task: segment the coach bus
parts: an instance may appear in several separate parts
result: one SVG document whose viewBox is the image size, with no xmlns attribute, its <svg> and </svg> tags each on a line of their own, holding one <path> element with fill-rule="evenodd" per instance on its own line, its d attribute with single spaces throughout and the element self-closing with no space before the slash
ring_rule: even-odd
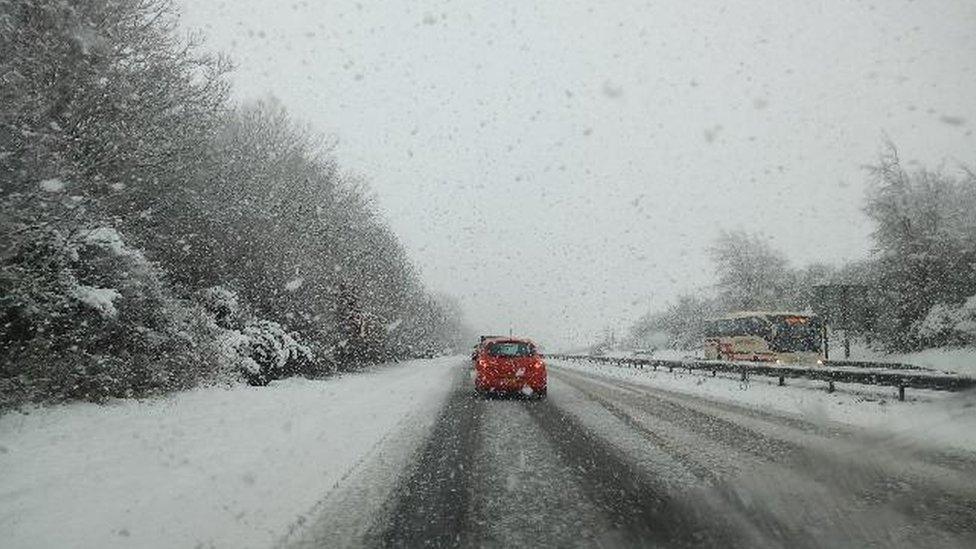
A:
<svg viewBox="0 0 976 549">
<path fill-rule="evenodd" d="M 704 343 L 704 355 L 706 359 L 749 361 L 777 363 L 823 363 L 823 324 L 819 317 L 810 314 L 783 312 L 742 312 L 709 320 L 706 324 Z"/>
</svg>

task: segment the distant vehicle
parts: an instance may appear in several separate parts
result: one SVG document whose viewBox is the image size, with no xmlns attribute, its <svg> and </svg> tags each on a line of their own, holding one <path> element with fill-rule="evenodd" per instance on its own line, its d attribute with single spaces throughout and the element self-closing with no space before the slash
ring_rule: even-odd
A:
<svg viewBox="0 0 976 549">
<path fill-rule="evenodd" d="M 782 363 L 823 363 L 822 345 L 823 323 L 818 316 L 800 313 L 759 311 L 737 313 L 707 321 L 703 348 L 705 359 L 731 360 Z"/>
<path fill-rule="evenodd" d="M 475 388 L 478 393 L 515 394 L 545 398 L 547 391 L 547 372 L 545 363 L 535 344 L 529 339 L 503 337 L 483 340 L 473 356 L 475 371 Z"/>
</svg>

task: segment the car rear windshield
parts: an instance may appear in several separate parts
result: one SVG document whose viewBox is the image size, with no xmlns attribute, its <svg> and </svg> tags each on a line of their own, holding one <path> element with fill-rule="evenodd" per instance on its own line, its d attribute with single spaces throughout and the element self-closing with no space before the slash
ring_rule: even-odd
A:
<svg viewBox="0 0 976 549">
<path fill-rule="evenodd" d="M 532 356 L 534 353 L 534 349 L 531 344 L 520 342 L 500 342 L 490 344 L 488 348 L 488 352 L 491 356 L 510 357 L 517 357 Z"/>
</svg>

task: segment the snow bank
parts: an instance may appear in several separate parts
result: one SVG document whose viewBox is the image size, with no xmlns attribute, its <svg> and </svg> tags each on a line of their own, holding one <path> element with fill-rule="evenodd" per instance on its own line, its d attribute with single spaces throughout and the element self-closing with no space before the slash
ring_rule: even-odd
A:
<svg viewBox="0 0 976 549">
<path fill-rule="evenodd" d="M 84 240 L 87 244 L 99 247 L 115 255 L 126 255 L 128 251 L 120 234 L 116 229 L 108 227 L 98 227 L 90 231 L 85 235 Z"/>
<path fill-rule="evenodd" d="M 98 288 L 79 284 L 72 290 L 72 296 L 82 303 L 94 309 L 103 317 L 115 317 L 117 312 L 114 301 L 122 296 L 117 290 L 109 288 Z"/>
<path fill-rule="evenodd" d="M 883 360 L 889 362 L 902 362 L 944 372 L 951 372 L 976 378 L 976 348 L 963 347 L 961 348 L 933 348 L 911 353 L 885 356 Z"/>
<path fill-rule="evenodd" d="M 604 356 L 612 358 L 639 358 L 663 360 L 681 360 L 687 358 L 696 358 L 696 351 L 691 350 L 671 349 L 663 348 L 665 349 L 656 349 L 651 352 L 617 351 L 609 351 Z"/>
<path fill-rule="evenodd" d="M 45 192 L 52 193 L 57 193 L 63 191 L 65 187 L 65 183 L 63 181 L 56 179 L 48 179 L 39 182 L 38 185 L 41 190 Z"/>
<path fill-rule="evenodd" d="M 298 277 L 285 284 L 285 290 L 291 292 L 296 291 L 302 287 L 304 283 L 304 279 L 302 277 Z"/>
<path fill-rule="evenodd" d="M 976 347 L 947 347 L 931 348 L 909 353 L 889 354 L 871 349 L 861 344 L 854 344 L 852 348 L 851 359 L 855 360 L 910 364 L 932 370 L 976 377 Z"/>
<path fill-rule="evenodd" d="M 404 421 L 431 421 L 450 390 L 451 370 L 459 368 L 457 357 L 408 363 L 322 381 L 290 379 L 264 387 L 203 388 L 148 402 L 122 401 L 110 405 L 76 404 L 35 410 L 28 414 L 10 413 L 0 417 L 0 545 L 13 548 L 48 547 L 267 547 L 282 537 L 295 519 L 313 505 L 391 432 L 399 431 Z"/>
<path fill-rule="evenodd" d="M 851 346 L 851 360 L 910 364 L 928 369 L 976 377 L 976 347 L 947 347 L 931 348 L 910 353 L 890 354 L 870 348 L 862 342 L 854 341 Z M 842 352 L 831 353 L 831 358 L 842 358 Z M 839 343 L 836 350 L 840 350 Z"/>
<path fill-rule="evenodd" d="M 651 387 L 745 406 L 780 415 L 799 417 L 806 421 L 821 424 L 839 423 L 872 431 L 881 436 L 892 438 L 904 443 L 976 451 L 976 392 L 953 393 L 938 391 L 907 389 L 907 401 L 898 401 L 895 388 L 850 384 L 837 384 L 835 393 L 827 393 L 825 382 L 796 379 L 788 380 L 785 387 L 777 386 L 778 379 L 753 375 L 745 384 L 735 377 L 713 376 L 705 372 L 688 373 L 677 369 L 673 372 L 633 369 L 591 362 L 549 360 L 552 366 L 587 372 Z"/>
</svg>

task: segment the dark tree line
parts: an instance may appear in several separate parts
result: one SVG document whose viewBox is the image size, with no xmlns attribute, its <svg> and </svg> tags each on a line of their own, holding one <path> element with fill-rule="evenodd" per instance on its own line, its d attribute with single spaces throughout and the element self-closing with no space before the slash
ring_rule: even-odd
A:
<svg viewBox="0 0 976 549">
<path fill-rule="evenodd" d="M 297 373 L 314 375 L 452 346 L 461 335 L 457 306 L 426 291 L 394 234 L 378 216 L 362 183 L 340 171 L 328 142 L 292 118 L 273 99 L 240 107 L 228 101 L 227 60 L 206 52 L 178 31 L 176 12 L 167 0 L 0 0 L 0 314 L 0 405 L 29 401 L 145 395 L 244 374 L 254 382 Z"/>
<path fill-rule="evenodd" d="M 742 232 L 721 233 L 710 250 L 718 279 L 713 293 L 683 296 L 664 311 L 650 313 L 633 326 L 631 337 L 638 345 L 653 335 L 666 334 L 672 347 L 693 348 L 701 344 L 705 318 L 732 311 L 781 309 L 810 310 L 815 301 L 814 286 L 822 284 L 855 284 L 864 290 L 857 300 L 859 323 L 851 331 L 882 350 L 904 352 L 935 346 L 976 345 L 976 173 L 964 167 L 955 174 L 921 168 L 910 170 L 903 166 L 893 145 L 888 144 L 876 165 L 869 167 L 869 186 L 864 211 L 874 224 L 874 253 L 866 260 L 839 266 L 811 265 L 801 268 L 792 267 L 784 254 L 759 236 Z"/>
</svg>

